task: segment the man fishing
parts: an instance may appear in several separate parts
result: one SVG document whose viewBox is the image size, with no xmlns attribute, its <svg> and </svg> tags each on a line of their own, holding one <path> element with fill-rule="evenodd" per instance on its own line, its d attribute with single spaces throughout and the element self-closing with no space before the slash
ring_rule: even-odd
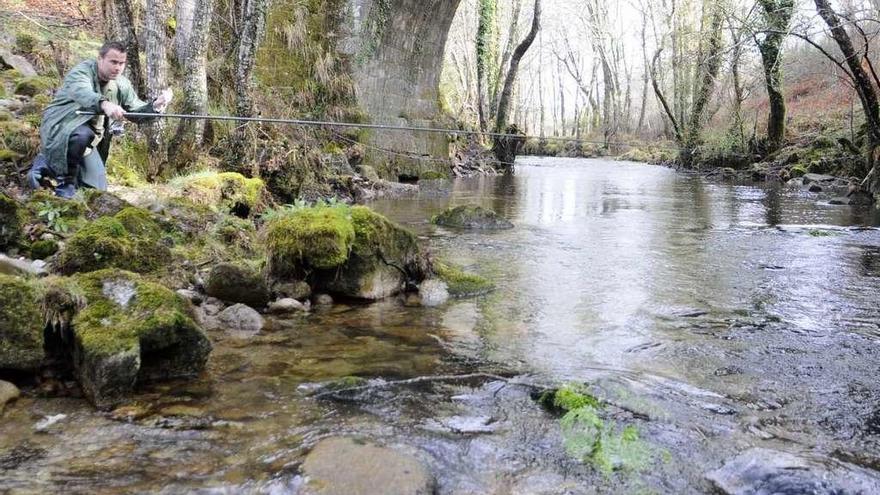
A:
<svg viewBox="0 0 880 495">
<path fill-rule="evenodd" d="M 122 132 L 121 124 L 127 112 L 146 113 L 163 113 L 173 97 L 169 88 L 148 104 L 139 99 L 128 79 L 122 75 L 127 61 L 125 44 L 110 40 L 101 46 L 97 59 L 84 61 L 74 67 L 65 77 L 61 87 L 43 113 L 40 129 L 41 151 L 28 175 L 29 184 L 36 189 L 49 178 L 56 180 L 55 195 L 69 199 L 79 187 L 88 187 L 106 190 L 106 174 L 104 163 L 108 156 L 111 136 Z M 151 120 L 149 116 L 130 120 Z"/>
</svg>

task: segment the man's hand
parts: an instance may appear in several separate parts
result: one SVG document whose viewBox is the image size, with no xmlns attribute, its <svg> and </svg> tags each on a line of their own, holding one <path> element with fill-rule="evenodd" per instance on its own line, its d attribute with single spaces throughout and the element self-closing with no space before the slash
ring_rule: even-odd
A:
<svg viewBox="0 0 880 495">
<path fill-rule="evenodd" d="M 105 115 L 109 116 L 112 120 L 122 120 L 124 117 L 126 112 L 122 107 L 109 101 L 106 100 L 101 103 L 101 109 Z"/>
<path fill-rule="evenodd" d="M 160 113 L 164 113 L 168 105 L 171 101 L 173 97 L 173 93 L 171 88 L 167 88 L 154 100 L 153 104 L 153 108 L 156 112 Z"/>
</svg>

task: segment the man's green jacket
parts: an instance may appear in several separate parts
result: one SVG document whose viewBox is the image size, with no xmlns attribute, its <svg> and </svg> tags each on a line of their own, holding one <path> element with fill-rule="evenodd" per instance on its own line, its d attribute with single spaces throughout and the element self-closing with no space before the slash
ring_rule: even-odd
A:
<svg viewBox="0 0 880 495">
<path fill-rule="evenodd" d="M 70 135 L 77 127 L 90 121 L 94 116 L 76 114 L 77 110 L 101 113 L 101 101 L 108 100 L 121 106 L 127 111 L 133 111 L 153 113 L 152 106 L 139 99 L 128 79 L 121 75 L 115 79 L 115 89 L 103 93 L 99 80 L 96 60 L 87 60 L 76 65 L 65 77 L 61 87 L 56 93 L 53 100 L 43 113 L 40 129 L 42 151 L 55 176 L 67 176 L 67 148 Z M 109 144 L 109 133 L 104 133 L 104 142 Z M 107 147 L 98 145 L 105 150 L 102 156 L 106 154 Z"/>
</svg>

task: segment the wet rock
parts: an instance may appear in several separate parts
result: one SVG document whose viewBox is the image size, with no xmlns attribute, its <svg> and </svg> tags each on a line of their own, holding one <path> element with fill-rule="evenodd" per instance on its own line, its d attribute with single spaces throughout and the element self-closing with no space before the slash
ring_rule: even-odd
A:
<svg viewBox="0 0 880 495">
<path fill-rule="evenodd" d="M 58 414 L 54 415 L 46 416 L 34 425 L 34 430 L 38 432 L 46 432 L 59 423 L 67 418 L 67 414 Z"/>
<path fill-rule="evenodd" d="M 302 301 L 308 299 L 311 295 L 312 289 L 305 281 L 291 281 L 276 283 L 273 287 L 273 292 L 280 298 L 290 298 Z"/>
<path fill-rule="evenodd" d="M 195 291 L 187 289 L 180 289 L 176 291 L 177 294 L 195 304 L 200 304 L 204 301 L 202 295 Z"/>
<path fill-rule="evenodd" d="M 866 206 L 874 204 L 875 199 L 871 193 L 861 190 L 855 190 L 848 195 L 848 204 L 856 206 Z"/>
<path fill-rule="evenodd" d="M 488 416 L 452 416 L 437 420 L 431 419 L 426 423 L 426 429 L 433 431 L 456 434 L 485 434 L 495 432 L 498 428 L 498 424 L 495 418 Z"/>
<path fill-rule="evenodd" d="M 20 391 L 14 384 L 1 380 L 0 381 L 0 414 L 2 414 L 6 405 L 20 397 Z"/>
<path fill-rule="evenodd" d="M 123 421 L 130 422 L 145 418 L 150 414 L 150 407 L 143 404 L 132 404 L 119 407 L 113 410 L 110 414 L 110 418 L 119 421 Z"/>
<path fill-rule="evenodd" d="M 178 295 L 166 288 L 144 280 L 134 273 L 110 269 L 77 276 L 76 281 L 90 304 L 72 320 L 75 331 L 74 348 L 74 365 L 77 377 L 87 398 L 99 409 L 109 409 L 123 401 L 130 395 L 137 381 L 191 377 L 202 371 L 211 349 L 210 343 L 189 312 L 190 305 Z"/>
<path fill-rule="evenodd" d="M 723 493 L 731 495 L 786 494 L 807 494 L 872 493 L 878 488 L 878 482 L 853 471 L 826 469 L 826 465 L 785 452 L 761 448 L 752 448 L 729 460 L 719 469 L 707 473 L 706 477 Z"/>
<path fill-rule="evenodd" d="M 815 183 L 833 183 L 836 181 L 836 177 L 828 175 L 819 174 L 811 173 L 806 173 L 802 178 L 802 183 L 805 185 L 809 185 Z"/>
<path fill-rule="evenodd" d="M 419 287 L 419 295 L 421 299 L 421 304 L 426 307 L 434 307 L 439 306 L 447 302 L 450 296 L 447 284 L 442 281 L 434 279 L 430 279 L 423 282 Z"/>
<path fill-rule="evenodd" d="M 419 461 L 405 454 L 348 438 L 328 438 L 318 443 L 307 456 L 302 467 L 303 474 L 308 481 L 305 487 L 305 493 L 319 495 L 352 495 L 382 493 L 386 494 L 427 495 L 434 493 L 435 483 L 433 477 Z"/>
<path fill-rule="evenodd" d="M 35 265 L 34 263 L 24 259 L 17 259 L 11 258 L 3 254 L 0 254 L 0 274 L 5 273 L 13 275 L 28 276 L 40 276 L 45 274 L 45 265 Z"/>
<path fill-rule="evenodd" d="M 29 464 L 46 457 L 47 453 L 46 449 L 37 448 L 32 446 L 27 443 L 15 447 L 4 452 L 0 453 L 0 470 L 13 470 L 23 465 Z"/>
<path fill-rule="evenodd" d="M 0 49 L 0 65 L 17 70 L 22 76 L 27 77 L 37 76 L 37 72 L 31 63 L 25 58 L 21 56 L 13 54 L 13 53 L 6 49 Z"/>
<path fill-rule="evenodd" d="M 432 223 L 443 226 L 466 229 L 489 230 L 509 229 L 513 228 L 513 224 L 507 220 L 499 216 L 493 211 L 477 206 L 467 205 L 449 209 L 432 219 Z"/>
<path fill-rule="evenodd" d="M 32 284 L 21 278 L 0 274 L 0 369 L 29 370 L 37 368 L 44 358 L 43 316 L 40 310 L 38 292 Z"/>
<path fill-rule="evenodd" d="M 264 307 L 269 301 L 270 296 L 268 286 L 263 276 L 257 271 L 247 266 L 228 263 L 222 263 L 213 267 L 207 279 L 205 290 L 207 294 L 227 302 L 244 304 L 253 307 Z"/>
<path fill-rule="evenodd" d="M 105 216 L 114 216 L 126 208 L 133 206 L 126 201 L 110 193 L 93 189 L 88 189 L 85 193 L 85 200 L 87 208 L 86 219 L 93 220 Z"/>
<path fill-rule="evenodd" d="M 216 318 L 221 327 L 238 337 L 244 338 L 258 334 L 265 324 L 261 315 L 255 310 L 243 304 L 237 304 L 223 310 Z"/>
<path fill-rule="evenodd" d="M 821 192 L 823 191 L 823 187 L 817 183 L 811 183 L 808 188 L 808 191 L 811 192 L 816 193 Z"/>
<path fill-rule="evenodd" d="M 317 294 L 314 298 L 314 304 L 317 306 L 330 306 L 334 303 L 332 296 L 325 294 Z"/>
<path fill-rule="evenodd" d="M 289 314 L 291 313 L 308 311 L 308 307 L 304 304 L 292 298 L 284 298 L 273 302 L 268 306 L 268 311 L 273 314 Z"/>
</svg>

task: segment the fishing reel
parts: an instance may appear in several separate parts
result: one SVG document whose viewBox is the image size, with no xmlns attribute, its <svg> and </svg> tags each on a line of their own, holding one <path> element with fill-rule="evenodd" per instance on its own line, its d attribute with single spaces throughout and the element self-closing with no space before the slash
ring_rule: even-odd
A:
<svg viewBox="0 0 880 495">
<path fill-rule="evenodd" d="M 109 127 L 108 131 L 111 136 L 116 137 L 123 137 L 125 134 L 124 122 L 120 120 L 116 121 L 112 121 Z"/>
</svg>

